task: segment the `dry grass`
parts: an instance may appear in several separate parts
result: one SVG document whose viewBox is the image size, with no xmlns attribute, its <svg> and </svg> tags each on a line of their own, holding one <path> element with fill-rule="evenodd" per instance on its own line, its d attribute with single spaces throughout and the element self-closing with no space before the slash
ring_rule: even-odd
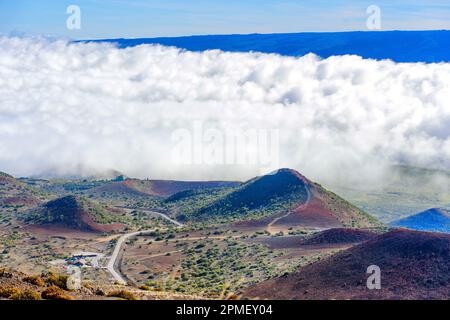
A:
<svg viewBox="0 0 450 320">
<path fill-rule="evenodd" d="M 29 289 L 22 290 L 16 287 L 12 287 L 0 288 L 0 297 L 13 300 L 41 300 L 41 295 L 37 292 L 33 290 Z"/>
<path fill-rule="evenodd" d="M 117 291 L 113 291 L 109 293 L 108 292 L 108 297 L 115 297 L 126 300 L 138 300 L 136 296 L 133 293 L 126 290 L 119 290 Z"/>
<path fill-rule="evenodd" d="M 9 278 L 13 275 L 7 270 L 9 269 L 4 268 L 0 268 L 0 277 L 4 277 Z"/>
<path fill-rule="evenodd" d="M 42 300 L 41 294 L 38 292 L 30 289 L 26 289 L 24 290 L 11 296 L 10 299 L 15 300 Z"/>
<path fill-rule="evenodd" d="M 50 285 L 58 287 L 61 289 L 66 290 L 68 290 L 67 283 L 69 277 L 66 275 L 56 275 L 52 273 L 49 273 L 46 278 L 47 283 Z"/>
<path fill-rule="evenodd" d="M 31 284 L 41 287 L 45 286 L 45 281 L 39 276 L 28 276 L 24 278 L 23 277 L 23 282 L 24 281 Z"/>
<path fill-rule="evenodd" d="M 0 297 L 8 299 L 12 296 L 20 293 L 20 289 L 19 289 L 15 287 L 6 287 L 4 288 L 0 288 Z"/>
<path fill-rule="evenodd" d="M 58 286 L 52 285 L 42 292 L 42 298 L 43 298 L 47 300 L 74 300 L 72 299 L 74 298 L 69 295 L 68 295 L 60 288 Z"/>
<path fill-rule="evenodd" d="M 140 288 L 138 289 L 146 291 L 148 291 L 152 289 L 148 286 L 146 285 L 142 285 L 138 287 Z"/>
</svg>

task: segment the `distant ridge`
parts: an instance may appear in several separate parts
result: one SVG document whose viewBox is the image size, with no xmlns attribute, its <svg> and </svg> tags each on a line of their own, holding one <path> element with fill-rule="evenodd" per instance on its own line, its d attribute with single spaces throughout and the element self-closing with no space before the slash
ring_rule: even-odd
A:
<svg viewBox="0 0 450 320">
<path fill-rule="evenodd" d="M 145 44 L 158 44 L 166 46 L 173 46 L 191 51 L 201 51 L 217 49 L 232 52 L 251 52 L 274 53 L 287 56 L 302 56 L 312 52 L 323 58 L 338 55 L 354 55 L 377 60 L 390 59 L 396 62 L 422 62 L 429 63 L 450 61 L 450 30 L 437 30 L 435 31 L 394 31 L 360 32 L 314 33 L 260 34 L 234 35 L 215 35 L 127 39 L 115 39 L 93 40 L 91 42 L 116 42 L 120 48 L 130 47 Z"/>
<path fill-rule="evenodd" d="M 428 231 L 450 233 L 450 211 L 444 209 L 435 208 L 395 221 L 390 224 L 393 226 L 406 228 L 414 230 L 423 231 Z"/>
<path fill-rule="evenodd" d="M 180 192 L 191 190 L 198 190 L 222 187 L 234 187 L 239 185 L 239 182 L 217 181 L 186 181 L 164 180 L 148 180 L 126 179 L 122 181 L 113 181 L 91 190 L 91 192 L 103 193 L 124 194 L 161 197 L 168 197 Z"/>
</svg>

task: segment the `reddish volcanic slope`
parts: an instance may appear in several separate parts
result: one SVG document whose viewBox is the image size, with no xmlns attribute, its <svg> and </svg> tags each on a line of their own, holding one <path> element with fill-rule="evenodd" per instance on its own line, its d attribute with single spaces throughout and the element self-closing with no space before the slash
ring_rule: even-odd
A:
<svg viewBox="0 0 450 320">
<path fill-rule="evenodd" d="M 31 188 L 20 182 L 13 177 L 4 173 L 0 172 L 0 205 L 11 206 L 26 206 L 31 207 L 36 205 L 40 203 L 40 199 L 36 196 Z"/>
<path fill-rule="evenodd" d="M 291 274 L 269 280 L 246 289 L 243 294 L 246 298 L 279 299 L 450 299 L 450 235 L 402 230 L 395 230 L 379 236 L 369 241 L 336 254 L 324 260 L 306 266 Z M 369 290 L 366 285 L 368 275 L 367 268 L 372 265 L 378 265 L 381 270 L 381 290 Z"/>
<path fill-rule="evenodd" d="M 187 181 L 155 180 L 148 180 L 128 179 L 124 181 L 115 181 L 94 189 L 95 192 L 103 192 L 121 194 L 125 194 L 147 196 L 168 197 L 181 191 L 203 189 L 223 187 L 233 187 L 240 184 L 236 182 L 206 181 L 191 182 Z"/>
<path fill-rule="evenodd" d="M 296 171 L 291 169 L 279 169 L 277 175 L 290 175 L 304 184 L 308 192 L 308 197 L 297 203 L 293 208 L 286 212 L 279 212 L 272 217 L 278 217 L 275 222 L 271 224 L 271 227 L 282 229 L 284 228 L 297 227 L 328 228 L 348 227 L 353 228 L 365 228 L 378 227 L 382 225 L 379 221 L 333 193 L 327 190 L 320 185 L 311 181 Z M 252 225 L 261 225 L 268 221 L 266 217 L 259 221 L 254 221 Z"/>
<path fill-rule="evenodd" d="M 342 227 L 343 225 L 331 210 L 327 208 L 324 202 L 317 196 L 317 191 L 311 188 L 311 198 L 309 202 L 305 207 L 303 204 L 293 210 L 291 214 L 288 216 L 279 220 L 277 225 L 298 226 L 312 227 L 323 228 L 331 228 Z"/>
<path fill-rule="evenodd" d="M 349 203 L 335 194 L 328 191 L 318 184 L 309 182 L 310 200 L 307 204 L 301 204 L 288 215 L 284 218 L 280 219 L 277 223 L 279 225 L 293 226 L 298 225 L 310 227 L 327 228 L 350 227 L 366 228 L 380 226 L 381 224 L 377 220 Z"/>
<path fill-rule="evenodd" d="M 375 232 L 370 231 L 361 229 L 341 228 L 334 228 L 320 232 L 309 237 L 300 242 L 301 245 L 331 244 L 357 243 L 358 243 L 370 240 L 378 236 Z"/>
</svg>

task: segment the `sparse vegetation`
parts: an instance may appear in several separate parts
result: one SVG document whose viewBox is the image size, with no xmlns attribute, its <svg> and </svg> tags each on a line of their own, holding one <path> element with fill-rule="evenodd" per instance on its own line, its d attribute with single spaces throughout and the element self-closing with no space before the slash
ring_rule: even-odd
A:
<svg viewBox="0 0 450 320">
<path fill-rule="evenodd" d="M 148 286 L 146 285 L 142 285 L 138 287 L 140 288 L 138 289 L 146 291 L 148 291 L 152 289 Z"/>
<path fill-rule="evenodd" d="M 4 298 L 9 299 L 14 295 L 18 295 L 21 292 L 19 288 L 13 287 L 6 287 L 4 288 L 0 288 L 0 297 Z"/>
<path fill-rule="evenodd" d="M 107 294 L 109 295 L 106 296 L 111 297 L 116 297 L 125 300 L 138 300 L 136 296 L 131 292 L 126 290 L 120 290 L 116 291 L 113 291 Z"/>
<path fill-rule="evenodd" d="M 46 277 L 46 282 L 50 285 L 55 286 L 59 288 L 64 290 L 68 290 L 67 284 L 68 276 L 66 275 L 58 275 L 51 273 L 49 273 Z"/>
<path fill-rule="evenodd" d="M 60 287 L 53 285 L 43 291 L 41 295 L 43 299 L 50 300 L 73 300 L 73 297 L 69 295 L 63 290 Z"/>
<path fill-rule="evenodd" d="M 10 286 L 5 288 L 0 288 L 0 297 L 7 299 L 16 300 L 41 300 L 41 295 L 37 292 L 33 290 L 29 289 L 22 290 L 19 288 Z"/>
<path fill-rule="evenodd" d="M 305 202 L 306 196 L 304 182 L 294 175 L 280 184 L 265 181 L 255 188 L 256 178 L 244 184 L 227 185 L 209 189 L 184 190 L 166 198 L 144 194 L 152 183 L 122 178 L 116 181 L 72 180 L 55 180 L 21 179 L 20 184 L 37 197 L 43 201 L 40 208 L 56 197 L 57 205 L 69 193 L 76 201 L 74 209 L 89 210 L 96 223 L 105 224 L 118 221 L 127 225 L 126 232 L 153 229 L 153 233 L 128 240 L 124 260 L 124 273 L 138 280 L 140 290 L 147 291 L 144 295 L 182 294 L 216 298 L 237 297 L 236 293 L 253 284 L 295 271 L 298 267 L 314 262 L 340 250 L 328 248 L 326 252 L 305 253 L 287 248 L 271 247 L 267 244 L 281 243 L 313 233 L 315 229 L 294 225 L 276 229 L 271 234 L 267 231 L 265 221 L 275 213 L 282 213 Z M 39 266 L 38 274 L 49 267 L 49 263 L 57 260 L 70 258 L 73 252 L 89 251 L 98 246 L 100 252 L 110 253 L 117 241 L 108 231 L 101 231 L 91 238 L 85 233 L 75 239 L 70 236 L 43 232 L 40 226 L 39 232 L 33 233 L 32 228 L 23 228 L 23 223 L 70 223 L 70 216 L 62 216 L 59 210 L 40 211 L 34 211 L 37 204 L 29 205 L 6 204 L 0 202 L 0 224 L 4 231 L 0 236 L 0 262 L 10 267 L 23 262 L 26 256 L 26 267 Z M 54 273 L 44 273 L 39 276 L 21 276 L 24 286 L 6 286 L 1 289 L 0 296 L 9 299 L 25 299 L 29 300 L 46 299 L 69 300 L 85 292 L 102 297 L 114 297 L 133 301 L 145 293 L 134 293 L 125 289 L 108 292 L 111 288 L 94 285 L 81 291 L 67 292 L 67 276 Z M 351 227 L 359 227 L 374 223 L 374 219 L 335 194 L 324 189 L 319 184 L 312 184 L 310 188 L 317 188 L 326 208 L 340 218 L 340 222 Z M 94 268 L 85 268 L 82 280 L 97 281 L 98 276 L 103 277 L 100 281 L 111 282 L 108 277 Z M 175 228 L 172 223 L 151 212 L 170 212 L 169 215 L 185 222 L 184 228 Z M 0 279 L 5 280 L 12 275 L 9 269 L 0 268 Z M 116 192 L 126 182 L 135 192 Z M 248 220 L 258 220 L 259 225 L 254 225 Z M 39 188 L 42 192 L 33 192 L 34 187 Z M 53 270 L 63 272 L 57 265 Z M 146 255 L 151 256 L 143 264 Z M 0 199 L 4 189 L 0 189 Z M 95 236 L 95 247 L 92 241 Z"/>
<path fill-rule="evenodd" d="M 45 286 L 46 282 L 39 276 L 28 276 L 24 278 L 23 277 L 23 281 L 27 282 L 34 285 L 42 287 Z"/>
<path fill-rule="evenodd" d="M 29 289 L 24 289 L 26 290 L 21 291 L 10 296 L 9 299 L 14 300 L 42 300 L 41 295 L 39 292 Z"/>
</svg>

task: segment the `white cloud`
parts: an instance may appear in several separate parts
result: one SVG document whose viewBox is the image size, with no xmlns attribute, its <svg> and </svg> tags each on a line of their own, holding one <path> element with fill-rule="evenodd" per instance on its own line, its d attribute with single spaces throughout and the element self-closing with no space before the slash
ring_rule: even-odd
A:
<svg viewBox="0 0 450 320">
<path fill-rule="evenodd" d="M 158 46 L 142 46 L 120 50 L 109 44 L 70 44 L 66 42 L 2 37 L 0 44 L 0 170 L 17 175 L 43 175 L 98 174 L 114 169 L 138 177 L 191 179 L 244 179 L 259 173 L 259 166 L 198 165 L 178 166 L 170 161 L 173 147 L 171 136 L 176 129 L 189 129 L 196 120 L 222 130 L 237 129 L 280 129 L 280 166 L 294 168 L 315 179 L 326 180 L 332 177 L 346 180 L 350 177 L 374 176 L 387 164 L 401 162 L 420 166 L 450 168 L 450 64 L 399 64 L 389 61 L 366 60 L 356 56 L 333 57 L 323 60 L 313 54 L 298 58 L 252 53 L 227 53 L 216 51 L 196 53 Z"/>
</svg>

